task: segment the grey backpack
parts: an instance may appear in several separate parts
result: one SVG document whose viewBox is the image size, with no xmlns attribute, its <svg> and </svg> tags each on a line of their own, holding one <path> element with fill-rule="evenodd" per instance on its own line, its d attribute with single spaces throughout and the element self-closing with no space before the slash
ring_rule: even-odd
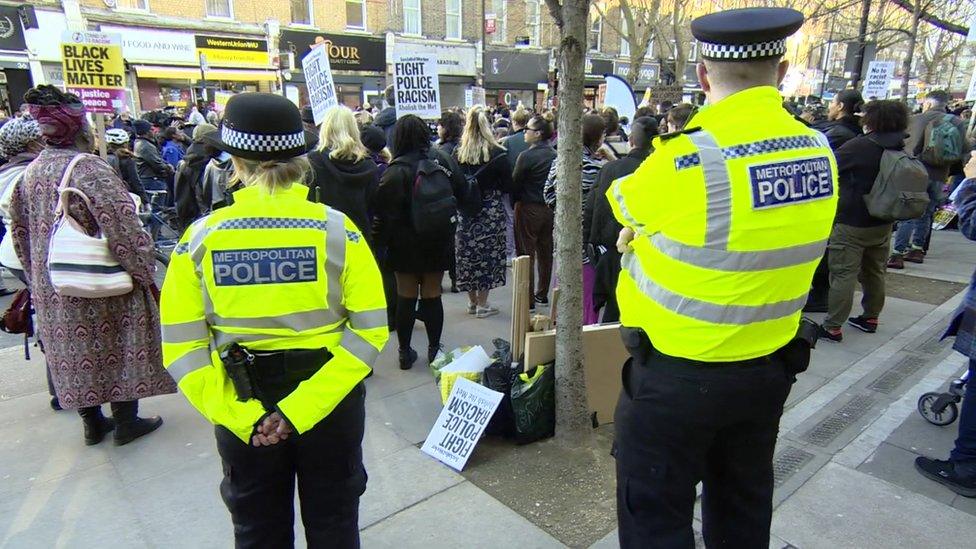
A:
<svg viewBox="0 0 976 549">
<path fill-rule="evenodd" d="M 869 193 L 863 195 L 870 216 L 889 221 L 907 220 L 919 218 L 925 213 L 930 201 L 927 191 L 929 180 L 928 172 L 921 161 L 901 150 L 885 149 L 882 155 L 878 175 Z"/>
</svg>

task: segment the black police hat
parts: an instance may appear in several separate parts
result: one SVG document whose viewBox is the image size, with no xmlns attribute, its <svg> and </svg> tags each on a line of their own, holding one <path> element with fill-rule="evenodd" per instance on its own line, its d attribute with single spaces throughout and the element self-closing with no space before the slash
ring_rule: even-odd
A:
<svg viewBox="0 0 976 549">
<path fill-rule="evenodd" d="M 801 12 L 787 8 L 745 8 L 718 12 L 697 18 L 691 22 L 692 35 L 701 43 L 702 58 L 725 61 L 749 61 L 783 56 L 786 52 L 786 38 L 795 33 L 803 25 L 804 17 Z"/>
<path fill-rule="evenodd" d="M 288 99 L 280 95 L 265 93 L 243 93 L 231 97 L 227 103 L 218 134 L 205 138 L 215 147 L 236 157 L 253 160 L 283 160 L 299 156 L 306 153 L 306 138 L 299 109 Z"/>
</svg>

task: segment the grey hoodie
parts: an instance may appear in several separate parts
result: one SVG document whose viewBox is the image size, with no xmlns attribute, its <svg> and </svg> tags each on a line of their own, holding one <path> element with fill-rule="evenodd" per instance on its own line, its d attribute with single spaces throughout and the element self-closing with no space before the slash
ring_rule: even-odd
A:
<svg viewBox="0 0 976 549">
<path fill-rule="evenodd" d="M 215 205 L 225 202 L 228 183 L 234 173 L 234 168 L 229 154 L 225 152 L 214 158 L 211 159 L 205 168 L 202 179 L 203 195 L 205 197 L 209 196 L 211 208 Z"/>
</svg>

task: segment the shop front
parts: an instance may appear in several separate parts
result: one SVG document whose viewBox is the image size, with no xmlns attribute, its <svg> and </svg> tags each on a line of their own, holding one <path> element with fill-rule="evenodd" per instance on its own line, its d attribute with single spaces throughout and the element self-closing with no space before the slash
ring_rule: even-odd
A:
<svg viewBox="0 0 976 549">
<path fill-rule="evenodd" d="M 527 106 L 533 106 L 537 110 L 541 110 L 544 105 L 549 68 L 549 52 L 534 52 L 519 50 L 487 50 L 484 55 L 484 84 L 488 106 L 504 104 L 514 108 L 520 102 Z"/>
<path fill-rule="evenodd" d="M 465 106 L 465 91 L 476 84 L 477 68 L 477 47 L 473 44 L 463 44 L 397 37 L 393 48 L 394 54 L 425 54 L 436 55 L 438 62 L 438 75 L 442 108 L 461 107 Z"/>
<path fill-rule="evenodd" d="M 322 44 L 326 46 L 339 102 L 353 110 L 368 103 L 379 106 L 386 84 L 386 39 L 365 35 L 354 35 L 323 33 L 300 30 L 282 29 L 278 46 L 283 60 L 282 76 L 285 95 L 299 106 L 308 105 L 308 95 L 301 61 L 311 49 Z"/>
<path fill-rule="evenodd" d="M 0 103 L 6 114 L 19 109 L 23 100 L 23 95 L 34 84 L 30 68 L 30 60 L 24 31 L 17 8 L 10 6 L 0 6 L 0 72 Z"/>
<path fill-rule="evenodd" d="M 614 73 L 613 61 L 608 59 L 596 59 L 586 58 L 585 63 L 584 102 L 584 107 L 591 108 L 595 108 L 603 103 L 600 97 L 600 86 L 605 83 L 605 75 Z"/>
<path fill-rule="evenodd" d="M 645 62 L 640 67 L 637 82 L 632 86 L 638 102 L 640 101 L 646 89 L 652 87 L 659 85 L 660 75 L 661 72 L 659 63 Z M 615 61 L 612 73 L 629 82 L 629 76 L 631 67 L 631 63 L 623 61 Z"/>
</svg>

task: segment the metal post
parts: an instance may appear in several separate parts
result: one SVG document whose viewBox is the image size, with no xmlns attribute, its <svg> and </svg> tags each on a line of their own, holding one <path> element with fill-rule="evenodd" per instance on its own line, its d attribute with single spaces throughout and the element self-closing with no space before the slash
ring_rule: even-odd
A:
<svg viewBox="0 0 976 549">
<path fill-rule="evenodd" d="M 871 0 L 863 0 L 861 17 L 859 27 L 857 50 L 855 55 L 852 79 L 852 88 L 857 89 L 861 81 L 863 69 L 867 29 L 870 12 L 870 8 Z"/>
</svg>

